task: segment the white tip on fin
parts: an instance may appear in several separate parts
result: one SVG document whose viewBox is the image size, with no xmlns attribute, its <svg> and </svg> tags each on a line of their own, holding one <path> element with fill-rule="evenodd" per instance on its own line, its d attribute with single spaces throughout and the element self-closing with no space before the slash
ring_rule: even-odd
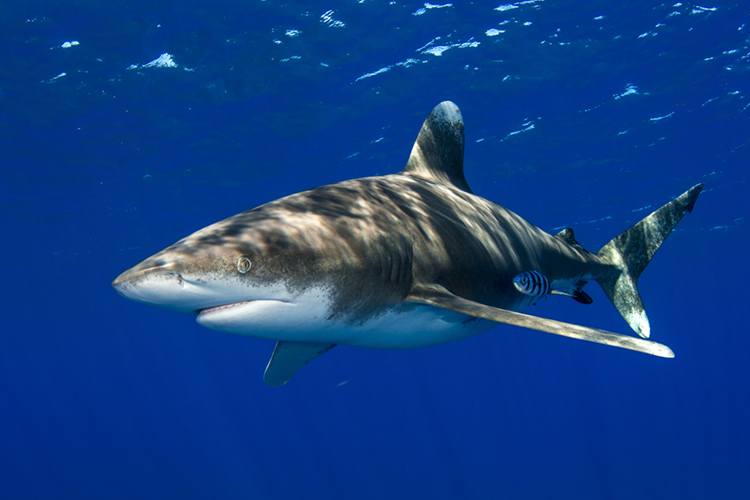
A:
<svg viewBox="0 0 750 500">
<path fill-rule="evenodd" d="M 650 338 L 650 322 L 644 309 L 635 309 L 626 312 L 628 313 L 623 315 L 627 322 L 642 338 Z"/>
<path fill-rule="evenodd" d="M 468 192 L 472 191 L 464 178 L 463 163 L 465 139 L 464 134 L 464 125 L 459 108 L 453 102 L 445 101 L 436 106 L 427 117 L 412 148 L 411 154 L 403 173 L 435 182 L 451 185 Z"/>
<path fill-rule="evenodd" d="M 666 358 L 673 358 L 674 354 L 668 346 L 634 337 L 622 335 L 598 329 L 533 316 L 489 306 L 456 296 L 440 285 L 432 284 L 430 285 L 415 285 L 407 298 L 410 301 L 428 304 L 472 316 L 498 322 L 588 341 L 628 349 Z"/>
</svg>

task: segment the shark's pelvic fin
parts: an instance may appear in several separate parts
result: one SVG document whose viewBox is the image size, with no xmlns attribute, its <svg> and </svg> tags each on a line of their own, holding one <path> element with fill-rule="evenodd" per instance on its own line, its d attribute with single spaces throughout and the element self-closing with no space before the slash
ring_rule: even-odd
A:
<svg viewBox="0 0 750 500">
<path fill-rule="evenodd" d="M 648 338 L 650 334 L 650 325 L 637 286 L 638 279 L 661 245 L 687 212 L 691 212 L 697 199 L 703 188 L 703 184 L 698 184 L 651 214 L 609 242 L 597 254 L 605 262 L 616 267 L 620 271 L 596 279 L 608 297 L 628 323 L 641 337 Z"/>
<path fill-rule="evenodd" d="M 571 296 L 573 299 L 582 304 L 588 305 L 593 303 L 593 299 L 586 293 L 580 289 L 576 289 Z"/>
<path fill-rule="evenodd" d="M 472 192 L 465 178 L 463 168 L 464 144 L 464 126 L 461 113 L 457 106 L 448 100 L 436 106 L 427 117 L 414 144 L 408 161 L 403 173 L 431 181 L 451 185 L 470 193 Z"/>
<path fill-rule="evenodd" d="M 287 383 L 298 370 L 317 357 L 327 352 L 335 346 L 335 344 L 299 342 L 278 341 L 264 373 L 264 382 L 271 387 L 278 387 Z"/>
<path fill-rule="evenodd" d="M 472 316 L 498 322 L 588 341 L 632 350 L 667 358 L 674 358 L 674 353 L 666 346 L 650 341 L 591 328 L 533 316 L 489 306 L 457 296 L 438 284 L 423 285 L 415 284 L 406 300 L 430 305 Z"/>
</svg>

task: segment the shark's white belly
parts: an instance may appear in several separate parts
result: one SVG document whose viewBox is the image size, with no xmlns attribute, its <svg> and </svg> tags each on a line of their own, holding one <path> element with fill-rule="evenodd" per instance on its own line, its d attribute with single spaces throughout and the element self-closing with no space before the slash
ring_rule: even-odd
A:
<svg viewBox="0 0 750 500">
<path fill-rule="evenodd" d="M 467 338 L 486 331 L 494 327 L 496 323 L 428 305 L 409 303 L 403 303 L 362 319 L 351 318 L 331 319 L 328 294 L 320 290 L 312 290 L 290 301 L 274 300 L 256 300 L 237 303 L 203 312 L 197 318 L 198 323 L 210 329 L 229 333 L 276 340 L 338 344 L 375 349 L 409 349 L 433 346 Z"/>
</svg>

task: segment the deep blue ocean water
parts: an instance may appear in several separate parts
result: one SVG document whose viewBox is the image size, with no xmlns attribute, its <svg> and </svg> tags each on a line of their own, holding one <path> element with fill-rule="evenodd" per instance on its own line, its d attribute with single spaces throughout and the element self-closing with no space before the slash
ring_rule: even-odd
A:
<svg viewBox="0 0 750 500">
<path fill-rule="evenodd" d="M 538 1 L 435 4 L 394 1 L 267 2 L 249 1 L 34 1 L 0 3 L 0 119 L 3 319 L 0 340 L 0 496 L 4 498 L 246 498 L 259 499 L 542 498 L 547 499 L 750 498 L 750 391 L 750 343 L 747 324 L 748 167 L 750 158 L 750 6 L 742 2 L 612 2 Z M 261 379 L 274 342 L 212 332 L 197 325 L 192 317 L 124 301 L 109 285 L 115 275 L 205 225 L 285 195 L 327 183 L 402 170 L 423 119 L 434 105 L 449 98 L 461 107 L 466 125 L 466 177 L 476 193 L 508 207 L 551 233 L 570 225 L 583 246 L 595 250 L 655 208 L 701 181 L 706 190 L 639 281 L 655 340 L 671 346 L 677 358 L 670 360 L 505 326 L 465 341 L 422 350 L 378 351 L 339 347 L 304 368 L 284 388 L 270 389 Z M 596 284 L 589 285 L 592 307 L 553 297 L 527 312 L 622 333 L 631 332 Z"/>
</svg>

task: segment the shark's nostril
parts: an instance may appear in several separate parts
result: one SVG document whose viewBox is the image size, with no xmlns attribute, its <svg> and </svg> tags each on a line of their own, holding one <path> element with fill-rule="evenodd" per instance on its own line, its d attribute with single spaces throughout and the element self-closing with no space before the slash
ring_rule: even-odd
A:
<svg viewBox="0 0 750 500">
<path fill-rule="evenodd" d="M 147 260 L 145 262 L 126 271 L 113 280 L 112 285 L 119 294 L 134 301 L 155 305 L 181 311 L 185 309 L 182 303 L 187 297 L 183 296 L 186 285 L 185 280 L 179 272 L 160 266 L 151 266 Z"/>
</svg>

